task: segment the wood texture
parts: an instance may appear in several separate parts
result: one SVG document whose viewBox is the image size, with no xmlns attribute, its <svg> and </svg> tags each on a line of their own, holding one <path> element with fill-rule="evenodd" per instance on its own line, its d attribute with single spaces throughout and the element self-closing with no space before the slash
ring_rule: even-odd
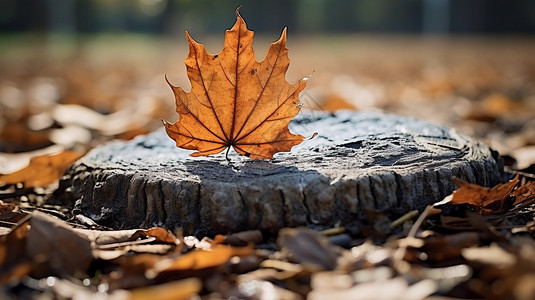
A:
<svg viewBox="0 0 535 300">
<path fill-rule="evenodd" d="M 209 157 L 189 157 L 190 151 L 178 149 L 162 130 L 125 142 L 114 142 L 93 150 L 70 167 L 60 185 L 76 202 L 77 211 L 104 225 L 116 228 L 163 226 L 171 229 L 182 228 L 185 234 L 209 235 L 251 229 L 259 229 L 272 234 L 282 227 L 304 225 L 321 229 L 341 225 L 353 233 L 358 233 L 366 223 L 366 210 L 384 211 L 389 217 L 396 217 L 414 209 L 422 209 L 428 204 L 441 200 L 455 189 L 450 176 L 456 176 L 469 182 L 491 187 L 503 178 L 503 168 L 497 154 L 485 146 L 451 129 L 400 116 L 378 113 L 341 112 L 333 115 L 319 114 L 303 114 L 290 123 L 290 131 L 307 136 L 318 131 L 318 136 L 293 148 L 292 152 L 276 154 L 273 160 L 253 160 L 231 153 L 232 165 L 225 161 L 224 153 Z"/>
</svg>

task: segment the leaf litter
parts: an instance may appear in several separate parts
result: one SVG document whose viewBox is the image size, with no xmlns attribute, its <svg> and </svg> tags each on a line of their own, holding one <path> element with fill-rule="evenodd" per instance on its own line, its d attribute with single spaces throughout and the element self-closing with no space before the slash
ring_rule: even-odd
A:
<svg viewBox="0 0 535 300">
<path fill-rule="evenodd" d="M 317 82 L 337 82 L 319 94 L 317 85 L 306 94 L 314 96 L 314 103 L 327 109 L 376 107 L 414 115 L 440 117 L 447 124 L 458 125 L 471 135 L 483 138 L 502 153 L 509 171 L 518 176 L 496 187 L 482 187 L 452 179 L 460 188 L 441 204 L 391 221 L 380 212 L 367 212 L 369 225 L 362 236 L 347 236 L 341 226 L 325 232 L 304 228 L 284 228 L 275 236 L 264 236 L 260 231 L 248 231 L 210 237 L 185 236 L 160 227 L 116 231 L 71 218 L 70 208 L 55 203 L 52 194 L 58 179 L 75 157 L 97 145 L 116 138 L 131 138 L 160 127 L 159 119 L 169 108 L 165 94 L 149 86 L 142 92 L 131 86 L 131 96 L 124 87 L 135 82 L 161 81 L 163 74 L 148 79 L 128 68 L 133 64 L 115 65 L 99 69 L 80 60 L 60 63 L 50 61 L 39 71 L 30 63 L 17 65 L 16 69 L 27 70 L 23 75 L 8 67 L 2 76 L 9 79 L 0 83 L 0 101 L 2 105 L 0 128 L 0 225 L 0 298 L 81 299 L 91 298 L 118 299 L 220 299 L 224 298 L 259 299 L 438 299 L 442 298 L 531 299 L 535 292 L 535 261 L 533 204 L 535 171 L 532 146 L 535 142 L 531 97 L 535 94 L 527 83 L 520 94 L 517 85 L 503 81 L 499 67 L 509 70 L 515 66 L 503 67 L 498 59 L 491 67 L 481 68 L 481 62 L 453 58 L 453 63 L 438 60 L 446 71 L 442 76 L 428 77 L 414 72 L 415 62 L 396 58 L 402 67 L 395 72 L 380 64 L 367 68 L 374 55 L 386 55 L 380 51 L 355 62 L 353 52 L 335 57 L 329 56 L 318 64 L 339 64 L 333 73 L 318 74 Z M 47 96 L 36 102 L 36 92 L 50 90 Z M 518 79 L 532 82 L 535 78 L 526 74 Z M 419 69 L 436 72 L 423 62 Z M 347 76 L 354 68 L 360 71 L 356 76 Z M 57 161 L 52 155 L 69 153 Z M 388 87 L 383 82 L 397 82 Z M 309 47 L 302 58 L 315 47 Z M 520 100 L 516 95 L 529 95 Z"/>
<path fill-rule="evenodd" d="M 199 293 L 205 299 L 215 299 L 233 297 L 248 299 L 259 297 L 272 297 L 284 299 L 354 299 L 424 299 L 433 295 L 454 296 L 460 295 L 498 299 L 503 296 L 518 299 L 518 290 L 526 289 L 517 283 L 529 280 L 535 271 L 529 266 L 535 266 L 533 241 L 522 235 L 495 229 L 485 220 L 486 214 L 470 219 L 471 229 L 450 233 L 441 227 L 442 209 L 429 207 L 416 222 L 406 219 L 412 226 L 409 232 L 399 232 L 382 241 L 370 236 L 362 245 L 357 238 L 348 249 L 331 244 L 327 236 L 308 228 L 284 228 L 279 232 L 276 244 L 271 243 L 257 231 L 240 232 L 224 236 L 220 235 L 202 242 L 193 237 L 180 237 L 160 227 L 133 230 L 105 231 L 76 228 L 57 218 L 37 211 L 28 214 L 0 238 L 0 265 L 4 295 L 8 296 L 16 290 L 24 290 L 28 293 L 72 297 L 73 293 L 89 296 L 106 295 L 110 299 L 135 299 L 152 293 L 176 299 L 187 299 Z M 3 205 L 2 215 L 16 209 L 11 205 Z M 501 284 L 501 290 L 491 289 L 490 284 Z M 476 214 L 473 209 L 466 208 L 466 214 Z M 516 278 L 518 282 L 512 281 L 509 276 Z M 146 248 L 135 248 L 142 245 Z"/>
</svg>

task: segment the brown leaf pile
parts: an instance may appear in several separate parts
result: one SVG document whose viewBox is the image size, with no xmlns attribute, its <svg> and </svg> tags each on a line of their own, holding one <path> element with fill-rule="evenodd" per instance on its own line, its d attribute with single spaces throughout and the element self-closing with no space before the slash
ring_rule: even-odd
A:
<svg viewBox="0 0 535 300">
<path fill-rule="evenodd" d="M 58 297 L 65 297 L 64 290 L 56 290 L 54 284 L 50 284 L 49 280 L 58 281 L 74 277 L 80 280 L 79 284 L 71 283 L 70 293 L 78 291 L 85 295 L 97 295 L 97 290 L 106 287 L 106 291 L 122 295 L 121 299 L 136 299 L 151 293 L 164 293 L 168 299 L 185 299 L 199 292 L 202 287 L 201 280 L 194 278 L 151 287 L 138 288 L 188 277 L 221 267 L 233 257 L 240 257 L 253 254 L 251 246 L 239 247 L 208 242 L 204 249 L 195 249 L 183 254 L 188 248 L 184 243 L 166 230 L 158 227 L 144 230 L 102 231 L 75 229 L 63 221 L 43 213 L 35 212 L 20 221 L 6 234 L 0 236 L 0 285 L 9 286 L 26 277 L 41 278 Z M 99 278 L 91 278 L 91 266 L 97 263 L 108 265 L 105 271 L 100 269 Z"/>
<path fill-rule="evenodd" d="M 269 297 L 278 299 L 408 299 L 432 299 L 433 295 L 493 299 L 520 299 L 533 292 L 530 281 L 535 275 L 535 245 L 524 236 L 535 232 L 535 224 L 518 222 L 513 215 L 503 216 L 522 207 L 528 210 L 533 199 L 533 181 L 517 187 L 520 178 L 516 177 L 509 182 L 492 188 L 485 188 L 462 182 L 448 205 L 469 204 L 483 215 L 470 211 L 452 216 L 437 208 L 429 207 L 414 222 L 415 213 L 411 212 L 391 222 L 388 242 L 382 240 L 386 234 L 367 230 L 369 236 L 364 239 L 347 235 L 342 227 L 320 233 L 308 228 L 284 228 L 279 231 L 276 243 L 266 238 L 258 231 L 248 231 L 199 240 L 195 237 L 182 237 L 159 227 L 116 231 L 78 229 L 52 216 L 36 211 L 30 214 L 17 211 L 17 206 L 0 202 L 0 219 L 17 223 L 0 235 L 0 284 L 7 286 L 0 295 L 10 296 L 28 277 L 39 282 L 40 290 L 30 289 L 33 297 L 43 292 L 64 299 L 76 294 L 92 297 L 104 292 L 115 299 L 142 299 L 149 296 L 161 299 L 188 299 L 196 295 L 204 299 L 219 299 L 223 298 L 254 299 Z M 502 200 L 510 193 L 518 198 L 505 208 Z M 385 215 L 377 213 L 369 216 L 369 223 L 379 219 L 385 223 Z M 500 285 L 499 291 L 490 287 Z"/>
</svg>

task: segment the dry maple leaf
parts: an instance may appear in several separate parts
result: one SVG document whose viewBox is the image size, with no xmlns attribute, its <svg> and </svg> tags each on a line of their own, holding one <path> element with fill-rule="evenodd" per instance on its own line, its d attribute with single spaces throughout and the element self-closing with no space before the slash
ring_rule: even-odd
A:
<svg viewBox="0 0 535 300">
<path fill-rule="evenodd" d="M 292 134 L 288 128 L 289 121 L 299 112 L 301 106 L 297 95 L 305 88 L 307 77 L 294 84 L 289 84 L 284 78 L 290 62 L 287 53 L 285 27 L 279 40 L 271 45 L 265 58 L 260 62 L 256 61 L 252 45 L 254 33 L 247 28 L 238 8 L 236 12 L 237 20 L 234 26 L 226 32 L 223 50 L 217 55 L 208 54 L 204 46 L 194 41 L 187 31 L 186 35 L 189 45 L 189 54 L 185 61 L 192 88 L 187 94 L 182 88 L 174 86 L 168 82 L 174 93 L 176 101 L 176 110 L 179 115 L 179 120 L 173 124 L 164 121 L 167 134 L 176 142 L 177 147 L 196 151 L 190 156 L 205 156 L 218 153 L 232 146 L 239 154 L 255 159 L 271 159 L 275 153 L 287 151 L 304 140 L 304 136 Z"/>
</svg>

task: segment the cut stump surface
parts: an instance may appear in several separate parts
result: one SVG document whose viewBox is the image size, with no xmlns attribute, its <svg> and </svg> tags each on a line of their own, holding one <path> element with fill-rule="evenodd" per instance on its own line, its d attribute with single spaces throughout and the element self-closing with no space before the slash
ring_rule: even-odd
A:
<svg viewBox="0 0 535 300">
<path fill-rule="evenodd" d="M 276 154 L 273 160 L 253 160 L 230 153 L 231 165 L 225 160 L 224 152 L 216 156 L 195 158 L 188 155 L 193 151 L 179 149 L 163 130 L 125 142 L 113 142 L 93 150 L 70 167 L 60 185 L 74 197 L 79 212 L 101 224 L 115 228 L 131 228 L 161 226 L 171 229 L 181 228 L 185 234 L 210 235 L 258 228 L 267 233 L 274 233 L 282 227 L 303 225 L 320 229 L 344 225 L 351 233 L 358 233 L 366 223 L 366 211 L 383 211 L 392 218 L 414 209 L 422 209 L 427 205 L 441 200 L 456 188 L 449 178 L 456 176 L 466 181 L 488 186 L 498 183 L 503 178 L 503 168 L 495 152 L 452 129 L 405 117 L 379 113 L 340 112 L 333 115 L 319 114 L 306 114 L 299 116 L 290 123 L 291 132 L 308 135 L 318 131 L 318 136 L 293 148 L 291 152 Z"/>
</svg>

